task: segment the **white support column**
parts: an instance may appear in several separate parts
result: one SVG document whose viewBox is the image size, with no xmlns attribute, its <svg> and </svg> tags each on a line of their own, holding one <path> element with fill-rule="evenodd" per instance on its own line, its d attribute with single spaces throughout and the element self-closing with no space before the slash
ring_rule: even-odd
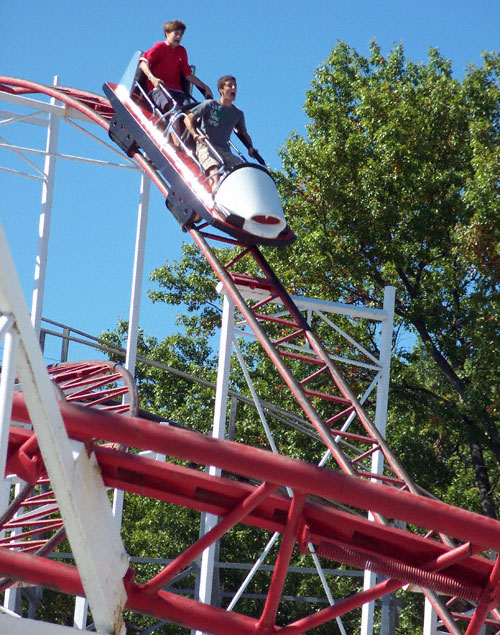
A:
<svg viewBox="0 0 500 635">
<path fill-rule="evenodd" d="M 73 627 L 83 631 L 87 629 L 87 622 L 88 602 L 85 597 L 77 596 L 75 599 L 75 604 L 73 620 Z"/>
<path fill-rule="evenodd" d="M 376 409 L 374 423 L 381 434 L 385 437 L 387 417 L 392 341 L 395 299 L 395 287 L 384 287 L 384 307 L 385 318 L 381 323 L 380 350 L 379 362 L 380 366 L 377 383 Z M 361 635 L 369 635 L 373 634 L 375 602 L 364 603 L 362 607 Z M 384 465 L 384 458 L 382 452 L 376 452 L 372 458 L 371 473 L 376 474 L 382 474 Z M 364 590 L 374 587 L 377 581 L 376 573 L 366 570 L 364 574 Z M 373 520 L 370 512 L 368 517 Z"/>
<path fill-rule="evenodd" d="M 441 623 L 437 614 L 428 598 L 425 598 L 424 613 L 424 618 L 422 635 L 438 635 L 441 633 L 448 633 L 448 629 L 443 626 L 444 631 L 439 628 Z M 486 635 L 486 627 L 484 623 L 478 635 Z M 458 625 L 456 626 L 457 632 L 459 631 Z"/>
<path fill-rule="evenodd" d="M 140 199 L 138 213 L 134 259 L 129 316 L 129 323 L 125 366 L 130 373 L 134 376 L 137 353 L 137 343 L 141 302 L 145 252 L 148 218 L 150 187 L 151 183 L 150 178 L 143 173 L 141 176 L 140 193 Z"/>
<path fill-rule="evenodd" d="M 55 155 L 57 150 L 59 127 L 59 115 L 51 113 L 49 117 L 44 168 L 44 179 L 42 190 L 41 212 L 39 223 L 39 237 L 37 257 L 35 265 L 34 286 L 32 299 L 31 322 L 38 338 L 40 334 L 47 266 L 48 248 L 51 219 L 56 161 Z M 58 85 L 58 78 L 54 77 L 53 86 Z M 55 104 L 56 100 L 52 98 L 50 103 Z"/>
<path fill-rule="evenodd" d="M 9 429 L 10 425 L 12 406 L 13 393 L 16 368 L 16 362 L 18 346 L 18 335 L 13 329 L 9 329 L 4 336 L 4 349 L 0 379 L 0 474 L 2 478 L 5 473 L 5 468 L 8 444 Z M 13 323 L 13 319 L 11 315 L 4 315 L 0 319 L 5 325 L 10 327 Z"/>
<path fill-rule="evenodd" d="M 395 297 L 395 287 L 385 287 L 384 292 L 384 302 L 383 307 L 386 314 L 386 318 L 381 324 L 380 353 L 380 366 L 381 368 L 377 385 L 376 409 L 374 422 L 381 435 L 385 437 L 386 429 L 390 376 L 392 341 L 394 317 Z M 376 474 L 382 474 L 384 459 L 382 452 L 376 452 L 373 458 L 371 471 Z"/>
<path fill-rule="evenodd" d="M 437 628 L 438 624 L 438 619 L 437 615 L 428 599 L 425 598 L 424 620 L 423 631 L 423 635 L 436 635 L 438 632 Z"/>
<path fill-rule="evenodd" d="M 360 634 L 363 635 L 372 635 L 374 624 L 374 614 L 375 602 L 370 602 L 362 605 L 362 618 Z M 376 583 L 376 574 L 370 571 L 366 570 L 364 572 L 364 580 L 363 587 L 365 590 L 373 587 Z"/>
<path fill-rule="evenodd" d="M 148 220 L 149 203 L 151 180 L 142 172 L 140 184 L 140 197 L 138 211 L 132 280 L 129 314 L 125 367 L 134 377 L 137 357 L 137 347 L 142 291 L 145 252 Z M 113 499 L 113 514 L 119 527 L 121 527 L 124 499 L 124 491 L 115 489 Z M 125 395 L 124 400 L 129 396 Z"/>
<path fill-rule="evenodd" d="M 222 324 L 219 353 L 219 361 L 216 388 L 214 412 L 214 419 L 212 437 L 219 439 L 224 439 L 227 408 L 228 393 L 234 324 L 234 318 L 235 306 L 232 300 L 224 293 Z M 203 603 L 210 604 L 211 600 L 214 570 L 215 544 L 211 544 L 202 554 L 200 572 L 200 580 L 198 598 Z M 202 514 L 202 535 L 207 533 L 217 524 L 217 516 L 210 514 Z M 211 475 L 220 475 L 220 469 L 210 465 L 207 472 Z M 195 632 L 201 635 L 201 631 Z"/>
<path fill-rule="evenodd" d="M 3 605 L 7 611 L 17 614 L 15 609 L 18 609 L 18 600 L 20 600 L 20 596 L 21 590 L 18 588 L 10 587 L 5 590 L 4 595 Z M 7 498 L 5 508 L 6 510 L 9 501 L 12 483 L 11 479 L 5 479 L 3 483 L 4 489 L 4 495 L 7 494 Z M 13 493 L 14 497 L 17 497 L 25 483 L 22 480 L 21 482 L 17 482 L 13 488 Z M 17 534 L 20 534 L 22 530 L 19 528 L 15 528 L 10 532 L 10 536 L 13 537 Z M 14 516 L 14 518 L 19 517 L 20 513 L 18 510 Z M 5 537 L 5 532 L 2 532 L 2 537 Z"/>
<path fill-rule="evenodd" d="M 122 613 L 126 598 L 123 578 L 128 568 L 128 558 L 124 549 L 119 530 L 115 523 L 105 488 L 94 454 L 88 455 L 85 446 L 81 443 L 71 442 L 68 438 L 53 386 L 49 378 L 36 335 L 30 321 L 23 293 L 3 230 L 0 225 L 0 313 L 12 315 L 19 338 L 17 369 L 23 394 L 47 471 L 56 497 L 79 572 L 92 612 L 97 632 L 116 635 L 124 635 L 125 629 Z"/>
<path fill-rule="evenodd" d="M 143 172 L 141 176 L 140 193 L 136 234 L 130 303 L 129 312 L 129 320 L 125 366 L 134 377 L 137 355 L 137 344 L 141 303 L 146 239 L 147 231 L 150 188 L 151 181 Z M 115 489 L 113 497 L 113 512 L 118 526 L 121 527 L 124 499 L 124 491 Z M 124 401 L 129 397 L 125 394 Z"/>
<path fill-rule="evenodd" d="M 15 319 L 10 315 L 2 315 L 0 319 L 0 341 L 4 340 L 4 348 L 0 378 L 0 475 L 4 475 L 5 471 L 12 406 L 18 344 L 18 336 L 12 327 Z M 10 588 L 5 590 L 3 604 L 6 610 L 15 612 L 18 590 Z M 0 506 L 0 513 L 4 512 L 9 503 L 11 484 L 11 479 L 4 479 L 1 484 L 2 488 Z M 17 485 L 16 492 L 20 491 Z"/>
<path fill-rule="evenodd" d="M 138 210 L 132 279 L 129 314 L 129 319 L 125 366 L 130 373 L 134 376 L 137 356 L 137 344 L 140 314 L 143 280 L 145 251 L 148 221 L 149 203 L 151 180 L 142 172 L 140 184 L 140 197 Z M 77 597 L 75 601 L 74 618 L 74 626 L 82 630 L 86 630 L 87 622 L 88 600 L 83 597 Z M 117 526 L 121 528 L 124 500 L 124 494 L 122 490 L 114 489 L 112 510 Z M 125 395 L 124 400 L 129 396 Z"/>
</svg>

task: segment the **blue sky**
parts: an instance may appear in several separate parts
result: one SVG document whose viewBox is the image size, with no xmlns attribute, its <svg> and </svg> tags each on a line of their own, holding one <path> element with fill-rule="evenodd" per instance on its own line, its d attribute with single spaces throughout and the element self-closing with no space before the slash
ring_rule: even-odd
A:
<svg viewBox="0 0 500 635">
<path fill-rule="evenodd" d="M 461 78 L 468 63 L 480 65 L 482 50 L 498 50 L 499 0 L 478 0 L 474 3 L 451 0 L 361 0 L 311 0 L 307 2 L 284 0 L 159 2 L 106 1 L 26 0 L 22 3 L 5 0 L 0 4 L 0 74 L 51 84 L 57 74 L 60 84 L 100 93 L 103 81 L 118 81 L 134 51 L 149 48 L 162 37 L 162 22 L 177 17 L 188 23 L 183 42 L 198 76 L 216 91 L 216 80 L 223 74 L 234 74 L 238 80 L 238 106 L 245 111 L 248 128 L 256 147 L 273 168 L 281 167 L 277 151 L 292 131 L 304 132 L 303 102 L 315 71 L 340 39 L 365 55 L 373 38 L 387 55 L 395 43 L 401 42 L 408 58 L 425 61 L 431 45 L 451 60 L 455 75 Z M 44 316 L 96 335 L 115 326 L 118 318 L 127 319 L 135 237 L 139 182 L 138 174 L 60 160 L 57 167 Z M 30 307 L 41 195 L 41 184 L 0 171 L 0 216 Z M 160 193 L 151 192 L 141 327 L 160 338 L 173 332 L 175 308 L 151 304 L 144 294 L 150 286 L 146 279 L 153 268 L 180 255 L 179 243 L 187 238 L 165 208 Z M 100 146 L 64 125 L 60 134 L 59 152 L 98 158 L 110 158 Z M 12 143 L 43 147 L 42 131 L 19 126 L 0 126 L 0 135 Z M 0 166 L 19 168 L 12 153 L 0 147 Z M 0 100 L 0 111 L 10 107 Z M 93 133 L 105 138 L 97 127 Z"/>
</svg>

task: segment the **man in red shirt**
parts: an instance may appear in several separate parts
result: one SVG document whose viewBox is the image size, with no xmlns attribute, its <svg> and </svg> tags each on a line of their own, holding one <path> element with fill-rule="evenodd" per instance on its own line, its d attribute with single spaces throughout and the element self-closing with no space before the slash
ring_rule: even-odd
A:
<svg viewBox="0 0 500 635">
<path fill-rule="evenodd" d="M 185 22 L 178 20 L 164 23 L 163 28 L 166 40 L 158 42 L 140 58 L 140 68 L 145 74 L 147 80 L 146 89 L 152 102 L 163 112 L 169 110 L 172 105 L 164 93 L 157 87 L 161 81 L 176 103 L 182 107 L 192 103 L 187 94 L 182 90 L 181 81 L 182 77 L 199 88 L 206 98 L 213 98 L 212 92 L 208 86 L 193 74 L 189 64 L 186 49 L 179 44 L 186 28 Z"/>
</svg>

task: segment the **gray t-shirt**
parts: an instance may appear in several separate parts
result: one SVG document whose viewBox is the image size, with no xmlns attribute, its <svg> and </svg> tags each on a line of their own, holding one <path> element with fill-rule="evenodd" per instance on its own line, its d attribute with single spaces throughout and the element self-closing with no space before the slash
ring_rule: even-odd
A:
<svg viewBox="0 0 500 635">
<path fill-rule="evenodd" d="M 200 127 L 201 131 L 208 136 L 209 140 L 213 145 L 228 148 L 228 144 L 233 128 L 237 128 L 238 132 L 242 133 L 246 133 L 246 126 L 243 112 L 233 105 L 228 107 L 215 100 L 206 100 L 195 106 L 190 112 L 195 115 Z"/>
</svg>

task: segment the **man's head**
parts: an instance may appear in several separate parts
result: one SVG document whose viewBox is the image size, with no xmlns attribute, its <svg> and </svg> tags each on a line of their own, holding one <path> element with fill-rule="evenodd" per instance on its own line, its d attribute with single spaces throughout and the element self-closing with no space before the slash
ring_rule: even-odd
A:
<svg viewBox="0 0 500 635">
<path fill-rule="evenodd" d="M 164 34 L 165 32 L 166 41 L 169 46 L 176 47 L 180 44 L 183 35 L 186 28 L 185 22 L 178 20 L 174 20 L 163 25 Z"/>
<path fill-rule="evenodd" d="M 217 85 L 218 91 L 221 97 L 227 97 L 231 96 L 233 100 L 236 96 L 237 83 L 235 77 L 231 75 L 225 75 L 218 79 Z"/>
<path fill-rule="evenodd" d="M 178 30 L 184 33 L 186 26 L 184 22 L 180 20 L 172 20 L 172 21 L 164 23 L 163 28 L 163 30 L 166 37 L 168 35 L 167 34 L 172 32 Z"/>
</svg>

